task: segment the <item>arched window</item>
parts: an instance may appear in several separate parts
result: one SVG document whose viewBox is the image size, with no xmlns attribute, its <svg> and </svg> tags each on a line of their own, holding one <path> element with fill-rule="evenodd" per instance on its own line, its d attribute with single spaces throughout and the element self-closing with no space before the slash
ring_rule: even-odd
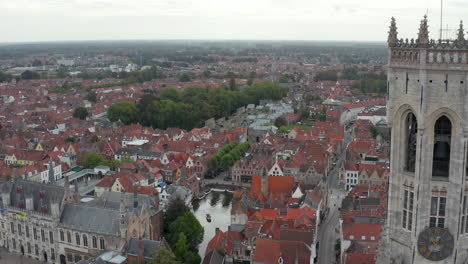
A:
<svg viewBox="0 0 468 264">
<path fill-rule="evenodd" d="M 86 248 L 88 246 L 87 235 L 84 234 L 83 237 L 83 244 Z"/>
<path fill-rule="evenodd" d="M 93 248 L 97 248 L 97 239 L 94 235 L 92 238 L 92 244 Z"/>
<path fill-rule="evenodd" d="M 417 120 L 414 114 L 413 113 L 409 113 L 406 118 L 405 127 L 406 136 L 405 141 L 406 141 L 405 158 L 405 163 L 404 169 L 409 172 L 415 172 L 416 158 L 417 131 Z"/>
<path fill-rule="evenodd" d="M 100 238 L 100 249 L 103 250 L 105 249 L 105 243 L 103 238 Z"/>
<path fill-rule="evenodd" d="M 451 147 L 450 145 L 451 143 L 452 125 L 450 121 L 446 116 L 442 116 L 436 121 L 434 129 L 434 138 L 433 161 L 433 165 L 432 176 L 443 177 L 449 177 L 450 152 Z"/>
<path fill-rule="evenodd" d="M 63 230 L 60 230 L 60 237 L 61 241 L 64 241 L 64 234 Z"/>
<path fill-rule="evenodd" d="M 80 245 L 80 236 L 77 232 L 76 234 L 76 244 L 79 245 Z"/>
</svg>

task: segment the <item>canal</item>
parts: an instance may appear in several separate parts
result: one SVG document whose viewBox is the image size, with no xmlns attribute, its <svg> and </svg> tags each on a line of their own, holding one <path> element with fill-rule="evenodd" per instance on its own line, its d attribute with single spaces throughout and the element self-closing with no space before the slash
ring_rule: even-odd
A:
<svg viewBox="0 0 468 264">
<path fill-rule="evenodd" d="M 199 246 L 199 253 L 203 261 L 203 259 L 207 245 L 212 238 L 213 238 L 215 234 L 215 230 L 218 226 L 222 231 L 227 231 L 227 228 L 230 224 L 231 203 L 233 195 L 232 193 L 216 192 L 211 192 L 202 200 L 197 200 L 192 203 L 194 211 L 196 217 L 204 228 L 204 237 L 202 242 Z M 207 213 L 211 215 L 212 221 L 208 222 L 206 218 Z"/>
</svg>

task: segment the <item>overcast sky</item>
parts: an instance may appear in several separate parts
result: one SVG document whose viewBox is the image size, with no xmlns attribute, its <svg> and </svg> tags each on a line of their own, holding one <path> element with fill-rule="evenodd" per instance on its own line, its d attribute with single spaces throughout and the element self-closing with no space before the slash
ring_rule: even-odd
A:
<svg viewBox="0 0 468 264">
<path fill-rule="evenodd" d="M 399 38 L 415 38 L 420 21 L 425 13 L 428 13 L 432 38 L 438 38 L 440 11 L 440 0 L 250 0 L 0 0 L 0 42 L 48 41 L 63 40 L 117 40 L 140 39 L 237 39 L 260 40 L 344 40 L 367 41 L 386 41 L 390 17 L 395 16 L 399 30 Z M 448 23 L 452 36 L 461 19 L 467 20 L 468 30 L 468 0 L 444 0 L 444 26 Z"/>
</svg>

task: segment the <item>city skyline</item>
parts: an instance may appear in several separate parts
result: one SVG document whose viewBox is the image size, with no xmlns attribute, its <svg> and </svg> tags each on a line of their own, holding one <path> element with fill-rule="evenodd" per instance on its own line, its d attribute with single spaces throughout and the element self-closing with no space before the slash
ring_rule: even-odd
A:
<svg viewBox="0 0 468 264">
<path fill-rule="evenodd" d="M 342 0 L 324 1 L 315 1 L 295 0 L 286 2 L 277 0 L 264 0 L 252 2 L 241 0 L 228 4 L 212 0 L 176 0 L 154 1 L 141 0 L 135 1 L 119 0 L 115 1 L 99 0 L 68 1 L 64 3 L 56 0 L 20 0 L 0 2 L 3 20 L 0 29 L 4 34 L 0 35 L 0 43 L 89 40 L 171 40 L 175 39 L 212 40 L 301 40 L 350 41 L 385 41 L 390 18 L 395 16 L 400 38 L 416 38 L 419 21 L 427 12 L 431 38 L 438 38 L 440 25 L 440 0 L 421 0 L 408 2 L 401 0 L 384 3 L 369 0 L 347 1 Z M 458 0 L 444 2 L 444 28 L 448 25 L 449 31 L 445 33 L 453 37 L 460 21 L 466 19 L 463 7 L 468 7 L 468 3 Z"/>
</svg>

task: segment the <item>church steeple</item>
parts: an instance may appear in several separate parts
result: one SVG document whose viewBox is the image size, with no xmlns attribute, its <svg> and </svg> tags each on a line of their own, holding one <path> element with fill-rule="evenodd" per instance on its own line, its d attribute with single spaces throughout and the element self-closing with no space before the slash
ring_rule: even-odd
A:
<svg viewBox="0 0 468 264">
<path fill-rule="evenodd" d="M 398 34 L 397 30 L 396 21 L 394 17 L 391 18 L 391 22 L 388 38 L 388 43 L 389 47 L 395 47 L 397 43 L 398 39 Z"/>
</svg>

